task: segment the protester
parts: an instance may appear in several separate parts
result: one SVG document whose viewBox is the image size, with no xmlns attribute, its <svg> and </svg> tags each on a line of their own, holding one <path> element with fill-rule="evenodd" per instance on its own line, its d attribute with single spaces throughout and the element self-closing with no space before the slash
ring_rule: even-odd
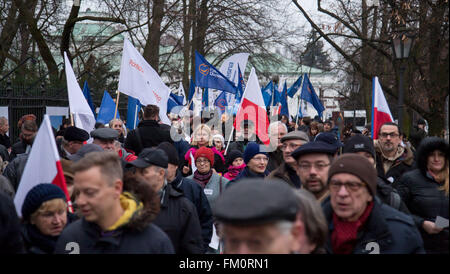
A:
<svg viewBox="0 0 450 274">
<path fill-rule="evenodd" d="M 267 167 L 267 171 L 271 172 L 283 163 L 283 153 L 281 149 L 282 143 L 281 138 L 286 135 L 288 131 L 286 125 L 280 122 L 281 121 L 277 121 L 270 124 L 268 130 L 270 141 L 270 147 L 273 151 L 268 152 L 269 161 Z"/>
<path fill-rule="evenodd" d="M 365 125 L 363 130 L 362 133 L 364 136 L 371 137 L 371 123 L 369 123 Z"/>
<path fill-rule="evenodd" d="M 35 186 L 27 193 L 21 210 L 23 220 L 22 231 L 22 235 L 27 253 L 38 254 L 52 254 L 59 236 L 68 223 L 67 203 L 65 194 L 59 187 L 50 183 L 43 183 Z"/>
<path fill-rule="evenodd" d="M 304 254 L 326 254 L 325 246 L 328 231 L 327 222 L 320 205 L 313 195 L 308 191 L 303 189 L 299 189 L 295 191 L 299 205 L 299 211 L 297 215 L 297 222 L 299 222 L 300 238 L 300 248 L 297 253 Z"/>
<path fill-rule="evenodd" d="M 251 142 L 255 142 L 258 144 L 262 144 L 261 140 L 259 138 L 256 133 L 255 128 L 253 121 L 249 120 L 243 120 L 241 123 L 240 132 L 236 132 L 236 141 L 230 143 L 228 150 L 230 151 L 233 150 L 238 150 L 242 152 L 243 153 L 250 141 Z"/>
<path fill-rule="evenodd" d="M 16 254 L 25 252 L 23 240 L 21 236 L 20 229 L 20 222 L 12 199 L 4 194 L 5 193 L 0 192 L 0 254 Z"/>
<path fill-rule="evenodd" d="M 222 154 L 223 157 L 225 150 L 225 144 L 224 137 L 220 134 L 216 134 L 212 136 L 213 141 L 213 145 L 216 149 L 216 150 Z"/>
<path fill-rule="evenodd" d="M 416 149 L 419 147 L 420 143 L 423 139 L 427 137 L 427 133 L 425 130 L 426 123 L 424 119 L 420 118 L 421 119 L 418 119 L 417 123 L 411 131 L 409 138 L 410 138 L 412 146 Z"/>
<path fill-rule="evenodd" d="M 31 148 L 33 142 L 38 130 L 38 127 L 35 120 L 25 120 L 21 123 L 21 132 L 19 136 L 20 140 L 19 142 L 15 143 L 12 147 L 10 157 L 11 161 L 15 158 L 20 154 L 27 153 Z"/>
<path fill-rule="evenodd" d="M 159 111 L 159 107 L 155 105 L 147 105 L 144 110 L 143 120 L 138 124 L 137 128 L 128 133 L 124 146 L 125 149 L 133 151 L 137 156 L 145 148 L 157 147 L 160 143 L 165 142 L 174 143 L 170 136 L 170 130 L 160 124 Z"/>
<path fill-rule="evenodd" d="M 281 149 L 283 152 L 283 161 L 279 167 L 272 171 L 267 178 L 268 179 L 278 178 L 284 181 L 294 188 L 301 188 L 301 181 L 297 174 L 297 163 L 295 159 L 291 156 L 291 153 L 301 146 L 307 143 L 309 139 L 306 133 L 302 131 L 293 131 L 281 137 L 281 142 L 282 144 Z"/>
<path fill-rule="evenodd" d="M 375 151 L 372 139 L 363 135 L 358 134 L 348 139 L 343 148 L 343 153 L 356 153 L 364 157 L 370 161 L 372 165 L 376 168 L 375 155 Z M 377 197 L 384 203 L 390 206 L 407 214 L 411 214 L 408 209 L 398 193 L 384 178 L 377 176 Z"/>
<path fill-rule="evenodd" d="M 407 254 L 424 253 L 423 244 L 421 237 L 411 217 L 384 204 L 375 196 L 377 187 L 376 178 L 376 171 L 371 162 L 361 155 L 350 153 L 341 156 L 334 161 L 328 172 L 328 183 L 330 191 L 330 198 L 323 202 L 322 206 L 328 223 L 329 235 L 326 247 L 328 254 L 356 254 L 360 253 L 395 254 Z"/>
<path fill-rule="evenodd" d="M 234 179 L 246 166 L 244 162 L 243 155 L 243 153 L 238 150 L 232 150 L 231 152 L 230 150 L 226 157 L 226 166 L 228 167 L 227 171 L 223 176 L 230 181 Z"/>
<path fill-rule="evenodd" d="M 122 163 L 129 162 L 133 161 L 137 159 L 137 156 L 132 153 L 128 152 L 122 147 L 121 143 L 117 140 L 115 140 L 114 145 L 115 150 L 118 154 L 122 162 Z"/>
<path fill-rule="evenodd" d="M 294 253 L 300 250 L 300 232 L 299 228 L 300 222 L 296 222 L 299 204 L 292 188 L 283 183 L 269 183 L 259 178 L 245 179 L 235 186 L 227 189 L 219 199 L 213 209 L 214 215 L 219 223 L 219 227 L 220 235 L 224 243 L 224 253 L 229 254 L 285 254 Z"/>
<path fill-rule="evenodd" d="M 165 233 L 151 222 L 142 201 L 137 200 L 134 194 L 129 192 L 122 192 L 123 184 L 123 174 L 119 158 L 115 152 L 105 151 L 89 153 L 73 165 L 75 187 L 80 192 L 76 200 L 83 217 L 68 226 L 61 234 L 56 245 L 55 253 L 66 253 L 77 252 L 81 254 L 92 253 L 173 253 L 173 246 Z M 148 196 L 152 196 L 152 188 L 147 188 Z"/>
<path fill-rule="evenodd" d="M 213 223 L 212 212 L 210 205 L 202 187 L 196 182 L 188 178 L 184 178 L 178 168 L 179 160 L 175 147 L 171 144 L 167 142 L 163 142 L 157 147 L 165 152 L 168 157 L 167 180 L 176 190 L 180 190 L 186 198 L 188 198 L 196 207 L 202 231 L 203 245 L 203 253 L 207 251 L 212 235 L 212 227 Z"/>
<path fill-rule="evenodd" d="M 109 127 L 115 130 L 119 133 L 118 140 L 121 144 L 123 144 L 125 140 L 125 136 L 126 134 L 124 124 L 122 120 L 120 119 L 114 119 L 109 122 Z"/>
<path fill-rule="evenodd" d="M 394 186 L 397 188 L 402 198 L 411 212 L 415 222 L 421 233 L 424 243 L 425 249 L 427 253 L 449 253 L 449 227 L 443 228 L 436 225 L 436 220 L 438 216 L 449 219 L 449 149 L 448 142 L 438 137 L 428 137 L 423 140 L 420 145 L 417 152 L 417 169 L 405 173 Z"/>
<path fill-rule="evenodd" d="M 250 142 L 246 147 L 243 155 L 246 166 L 233 180 L 229 182 L 228 187 L 245 178 L 263 178 L 269 175 L 269 173 L 266 168 L 269 158 L 268 160 L 267 152 L 262 151 L 260 145 L 254 142 Z"/>
<path fill-rule="evenodd" d="M 406 172 L 413 169 L 414 159 L 413 152 L 409 149 L 403 146 L 402 145 L 402 134 L 397 124 L 389 122 L 382 125 L 381 126 L 378 133 L 379 139 L 374 141 L 377 162 L 376 164 L 378 175 L 386 179 L 391 183 L 395 182 Z"/>
<path fill-rule="evenodd" d="M 301 146 L 291 153 L 292 157 L 297 161 L 297 174 L 300 179 L 302 187 L 303 188 L 311 192 L 316 198 L 320 202 L 324 201 L 328 196 L 329 194 L 327 183 L 328 173 L 330 166 L 333 161 L 336 147 L 321 141 L 313 141 L 315 142 L 310 142 Z"/>
<path fill-rule="evenodd" d="M 331 119 L 329 119 L 325 121 L 323 125 L 324 127 L 324 132 L 331 132 L 332 128 L 334 127 L 333 123 Z"/>
<path fill-rule="evenodd" d="M 310 140 L 314 140 L 314 139 L 320 132 L 319 127 L 319 123 L 316 121 L 312 121 L 314 122 L 311 122 L 308 134 L 308 136 Z"/>
<path fill-rule="evenodd" d="M 4 194 L 12 199 L 14 199 L 15 193 L 14 188 L 6 177 L 2 175 L 0 175 L 0 192 Z"/>
<path fill-rule="evenodd" d="M 96 144 L 103 148 L 103 150 L 108 151 L 116 151 L 115 146 L 115 142 L 117 139 L 119 134 L 116 130 L 109 128 L 100 128 L 92 131 L 90 134 L 93 139 L 93 144 Z"/>
<path fill-rule="evenodd" d="M 339 155 L 343 146 L 343 145 L 335 134 L 328 132 L 324 132 L 317 134 L 313 141 L 321 141 L 327 143 L 331 145 L 335 148 L 335 152 L 334 154 L 335 156 Z"/>
<path fill-rule="evenodd" d="M 163 150 L 154 148 L 146 148 L 138 155 L 138 159 L 127 164 L 136 167 L 136 175 L 140 176 L 160 197 L 160 211 L 153 223 L 161 228 L 169 237 L 177 254 L 201 254 L 203 250 L 203 242 L 198 214 L 196 209 L 192 202 L 187 199 L 182 193 L 173 188 L 173 186 L 167 182 L 166 171 L 168 164 L 168 158 Z"/>
<path fill-rule="evenodd" d="M 28 158 L 28 153 L 22 153 L 24 154 L 17 155 L 5 168 L 3 172 L 3 174 L 9 181 L 13 187 L 15 192 L 16 191 L 17 191 L 25 166 L 26 163 Z"/>
<path fill-rule="evenodd" d="M 0 116 L 0 145 L 3 145 L 7 149 L 11 148 L 11 143 L 10 138 L 7 133 L 9 132 L 9 125 L 8 120 L 6 117 L 2 116 L 1 118 Z"/>
<path fill-rule="evenodd" d="M 89 138 L 89 133 L 82 129 L 72 126 L 70 126 L 65 129 L 64 133 L 63 138 L 56 141 L 58 152 L 61 158 L 68 159 L 68 156 L 75 154 L 83 145 Z"/>
</svg>

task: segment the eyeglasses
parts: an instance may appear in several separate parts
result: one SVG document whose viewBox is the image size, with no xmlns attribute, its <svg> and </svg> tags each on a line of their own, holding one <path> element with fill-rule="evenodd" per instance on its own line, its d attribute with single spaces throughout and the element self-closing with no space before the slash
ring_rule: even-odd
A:
<svg viewBox="0 0 450 274">
<path fill-rule="evenodd" d="M 387 138 L 389 135 L 392 139 L 393 138 L 399 137 L 399 134 L 394 132 L 390 133 L 380 133 L 380 137 L 383 138 Z"/>
<path fill-rule="evenodd" d="M 346 190 L 349 191 L 354 192 L 358 191 L 361 187 L 365 185 L 364 183 L 358 182 L 348 182 L 342 183 L 344 182 L 334 181 L 333 180 L 329 182 L 329 187 L 331 191 L 336 192 L 340 190 L 342 186 L 345 186 Z"/>
<path fill-rule="evenodd" d="M 309 164 L 311 163 L 301 163 L 297 166 L 302 170 L 305 171 L 309 171 L 313 165 L 316 170 L 321 171 L 327 167 L 328 166 L 330 166 L 330 163 L 327 163 L 329 164 L 318 162 L 320 163 Z"/>
<path fill-rule="evenodd" d="M 269 159 L 266 157 L 255 157 L 251 159 L 257 161 L 262 162 L 260 161 L 264 162 L 268 162 Z"/>
<path fill-rule="evenodd" d="M 197 159 L 196 164 L 208 164 L 209 162 L 209 160 L 198 160 Z"/>
<path fill-rule="evenodd" d="M 294 150 L 301 146 L 300 144 L 294 144 L 290 143 L 292 144 L 284 144 L 281 146 L 281 150 L 284 150 L 282 151 L 287 150 L 285 149 L 289 147 L 292 150 Z"/>
</svg>

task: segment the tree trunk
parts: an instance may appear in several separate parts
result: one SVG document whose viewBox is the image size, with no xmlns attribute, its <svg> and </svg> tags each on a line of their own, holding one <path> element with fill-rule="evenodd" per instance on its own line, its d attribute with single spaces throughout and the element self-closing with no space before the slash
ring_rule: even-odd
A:
<svg viewBox="0 0 450 274">
<path fill-rule="evenodd" d="M 366 40 L 369 36 L 368 31 L 368 9 L 366 4 L 366 0 L 362 0 L 362 18 L 361 33 L 363 40 L 362 39 L 361 62 L 361 66 L 367 68 L 370 64 L 370 48 L 367 44 Z M 366 78 L 361 77 L 362 83 L 361 81 L 361 86 L 360 91 L 362 94 L 364 101 L 364 105 L 366 112 L 366 114 L 368 121 L 371 121 L 371 103 L 372 99 L 371 92 L 372 86 L 371 81 Z"/>
<path fill-rule="evenodd" d="M 77 1 L 74 1 L 68 18 L 67 19 L 63 29 L 60 46 L 60 50 L 61 56 L 64 56 L 64 52 L 66 52 L 69 60 L 72 61 L 72 56 L 69 49 L 70 49 L 70 40 L 71 34 L 75 24 L 73 20 L 77 18 L 79 13 L 81 2 L 81 0 Z"/>
<path fill-rule="evenodd" d="M 189 5 L 189 11 L 190 17 L 192 21 L 191 27 L 192 27 L 191 58 L 191 80 L 192 78 L 195 83 L 195 51 L 197 48 L 197 38 L 196 40 L 197 34 L 197 0 L 190 0 Z"/>
<path fill-rule="evenodd" d="M 149 29 L 148 37 L 146 43 L 144 50 L 143 56 L 147 61 L 155 70 L 155 71 L 159 72 L 159 51 L 161 36 L 161 25 L 164 15 L 164 10 L 165 0 L 153 0 L 152 17 L 152 23 Z"/>
<path fill-rule="evenodd" d="M 17 14 L 18 9 L 14 2 L 12 2 L 2 31 L 0 35 L 0 74 L 2 74 L 3 68 L 5 64 L 8 53 L 10 49 L 15 36 L 18 30 L 18 12 Z"/>
</svg>

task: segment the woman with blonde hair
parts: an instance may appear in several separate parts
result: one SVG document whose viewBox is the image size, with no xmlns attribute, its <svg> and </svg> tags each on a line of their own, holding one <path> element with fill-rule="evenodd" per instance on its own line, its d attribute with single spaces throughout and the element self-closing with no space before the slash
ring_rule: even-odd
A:
<svg viewBox="0 0 450 274">
<path fill-rule="evenodd" d="M 413 218 L 421 233 L 424 242 L 424 246 L 427 253 L 449 253 L 449 231 L 448 226 L 443 228 L 436 224 L 436 219 L 442 217 L 449 220 L 449 147 L 448 142 L 443 139 L 436 137 L 428 137 L 423 139 L 417 150 L 417 156 L 416 163 L 418 168 L 404 174 L 394 186 L 397 190 L 411 213 Z"/>
<path fill-rule="evenodd" d="M 193 173 L 190 169 L 191 165 L 191 159 L 193 159 L 197 150 L 202 147 L 206 147 L 211 148 L 214 153 L 214 164 L 213 169 L 218 173 L 223 173 L 225 168 L 225 161 L 224 157 L 213 145 L 213 141 L 211 129 L 205 124 L 200 124 L 194 131 L 192 135 L 191 142 L 191 146 L 185 155 L 185 160 L 182 172 L 185 177 Z"/>
</svg>

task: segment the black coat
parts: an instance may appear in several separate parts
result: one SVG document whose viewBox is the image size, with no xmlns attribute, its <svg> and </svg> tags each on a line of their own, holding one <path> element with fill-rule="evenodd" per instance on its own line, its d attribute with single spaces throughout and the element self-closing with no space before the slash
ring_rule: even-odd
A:
<svg viewBox="0 0 450 274">
<path fill-rule="evenodd" d="M 182 176 L 180 171 L 177 171 L 177 177 L 170 183 L 174 188 L 183 192 L 184 196 L 190 200 L 195 206 L 197 211 L 201 227 L 204 246 L 204 251 L 206 252 L 210 242 L 212 236 L 213 228 L 212 229 L 213 221 L 212 210 L 205 194 L 201 186 L 193 180 L 186 178 Z"/>
<path fill-rule="evenodd" d="M 6 147 L 7 148 L 11 147 L 10 137 L 6 134 L 0 134 L 0 144 Z"/>
<path fill-rule="evenodd" d="M 449 228 L 447 227 L 437 234 L 429 234 L 423 230 L 422 225 L 425 220 L 434 222 L 437 216 L 440 216 L 449 219 L 449 197 L 445 195 L 444 190 L 439 190 L 439 185 L 430 175 L 426 176 L 418 169 L 405 173 L 395 185 L 399 193 L 413 216 L 414 220 L 422 235 L 427 253 L 449 253 Z"/>
<path fill-rule="evenodd" d="M 376 148 L 376 165 L 378 176 L 387 179 L 391 177 L 394 179 L 392 183 L 397 181 L 404 173 L 409 171 L 413 169 L 415 165 L 413 152 L 409 148 L 405 148 L 405 151 L 403 155 L 396 159 L 390 169 L 386 172 L 384 171 L 383 162 L 383 157 L 381 153 L 379 148 Z"/>
<path fill-rule="evenodd" d="M 283 152 L 280 150 L 276 149 L 275 151 L 271 152 L 268 153 L 268 157 L 269 159 L 266 170 L 267 169 L 270 172 L 274 171 L 276 169 L 283 163 L 284 163 Z"/>
<path fill-rule="evenodd" d="M 202 235 L 200 223 L 196 208 L 191 201 L 184 197 L 182 193 L 173 188 L 171 184 L 167 184 L 162 199 L 160 211 L 153 223 L 163 230 L 169 237 L 173 245 L 176 254 L 200 254 L 204 251 Z"/>
<path fill-rule="evenodd" d="M 263 179 L 270 174 L 266 169 L 264 173 L 262 174 L 257 173 L 250 171 L 250 170 L 247 165 L 236 177 L 227 184 L 226 188 L 230 187 L 230 186 L 235 184 L 239 181 L 248 178 L 258 178 Z"/>
<path fill-rule="evenodd" d="M 12 145 L 10 157 L 10 160 L 12 160 L 17 156 L 26 152 L 27 144 L 22 141 L 20 141 Z"/>
<path fill-rule="evenodd" d="M 127 136 L 125 143 L 124 148 L 131 150 L 137 155 L 141 152 L 143 148 L 157 147 L 161 142 L 168 142 L 173 144 L 173 141 L 170 136 L 170 127 L 165 126 L 160 124 L 154 120 L 143 120 L 138 125 L 138 130 L 142 144 L 139 141 L 137 134 L 137 129 L 132 130 Z"/>
<path fill-rule="evenodd" d="M 132 225 L 126 225 L 109 233 L 102 233 L 100 227 L 94 223 L 88 222 L 83 218 L 66 227 L 60 236 L 56 244 L 55 251 L 56 254 L 69 254 L 74 251 L 70 247 L 70 243 L 73 242 L 79 247 L 79 254 L 173 254 L 174 250 L 169 238 L 160 228 L 153 224 L 147 224 L 143 230 L 134 229 Z"/>
<path fill-rule="evenodd" d="M 363 230 L 358 233 L 357 242 L 352 254 L 369 254 L 372 250 L 369 243 L 374 242 L 379 246 L 379 254 L 416 254 L 425 253 L 423 246 L 423 242 L 419 233 L 411 217 L 380 202 L 378 198 L 374 198 L 374 206 L 367 220 Z M 327 199 L 321 204 L 328 224 L 328 239 L 326 245 L 327 253 L 332 254 L 331 234 L 334 228 L 333 221 L 333 211 L 330 199 Z"/>
<path fill-rule="evenodd" d="M 406 214 L 410 215 L 410 212 L 405 204 L 401 198 L 401 197 L 397 190 L 394 188 L 387 182 L 382 178 L 381 177 L 377 177 L 377 192 L 376 194 L 378 198 L 380 198 L 381 202 L 382 202 Z"/>
<path fill-rule="evenodd" d="M 20 232 L 20 228 L 19 219 L 17 215 L 15 207 L 12 199 L 0 192 L 0 254 L 11 254 L 24 253 L 24 246 L 22 238 Z"/>
<path fill-rule="evenodd" d="M 8 161 L 8 162 L 10 161 L 10 157 L 9 153 L 7 149 L 4 145 L 0 144 L 0 157 L 1 157 L 3 161 Z"/>
<path fill-rule="evenodd" d="M 20 155 L 19 155 L 8 164 L 5 169 L 3 173 L 3 174 L 9 181 L 13 187 L 15 192 L 17 191 L 19 183 L 23 174 L 24 168 L 28 158 L 28 154 L 22 154 Z"/>
</svg>

